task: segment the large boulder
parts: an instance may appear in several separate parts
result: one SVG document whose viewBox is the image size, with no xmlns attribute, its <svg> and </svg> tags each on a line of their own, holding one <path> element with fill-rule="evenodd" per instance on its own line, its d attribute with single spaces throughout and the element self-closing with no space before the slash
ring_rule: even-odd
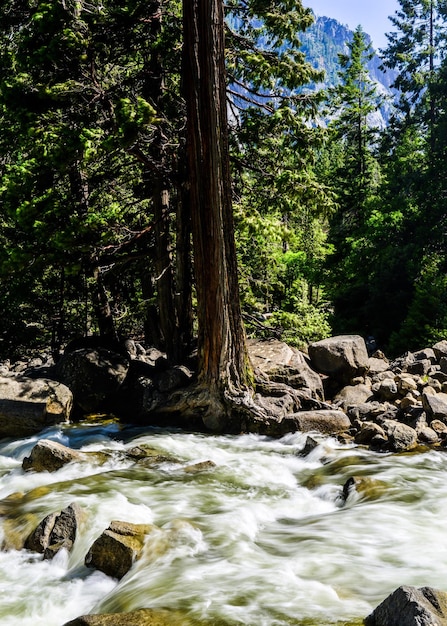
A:
<svg viewBox="0 0 447 626">
<path fill-rule="evenodd" d="M 109 409 L 108 403 L 122 384 L 126 377 L 129 368 L 130 360 L 129 356 L 122 352 L 118 352 L 102 347 L 82 347 L 66 352 L 57 365 L 56 375 L 59 380 L 72 390 L 76 406 L 86 413 L 102 412 Z"/>
<path fill-rule="evenodd" d="M 77 530 L 81 519 L 81 510 L 77 504 L 72 504 L 59 513 L 52 513 L 45 517 L 27 539 L 25 542 L 25 548 L 39 553 L 43 553 L 45 559 L 51 559 L 63 548 L 71 552 L 77 534 Z"/>
<path fill-rule="evenodd" d="M 369 358 L 365 342 L 361 336 L 355 335 L 342 335 L 333 337 L 309 344 L 309 357 L 313 368 L 318 371 L 331 377 L 344 384 L 348 384 L 355 378 L 364 375 L 368 368 L 369 362 Z"/>
<path fill-rule="evenodd" d="M 146 536 L 153 530 L 154 526 L 143 524 L 132 524 L 127 522 L 113 521 L 109 526 L 95 541 L 88 552 L 85 558 L 85 566 L 99 570 L 111 577 L 121 579 L 130 569 L 135 561 L 141 556 L 143 549 Z"/>
<path fill-rule="evenodd" d="M 385 599 L 365 620 L 365 626 L 447 626 L 447 593 L 429 587 L 417 588 L 409 586 L 402 586 Z"/>
<path fill-rule="evenodd" d="M 311 397 L 322 400 L 324 397 L 323 387 L 321 378 L 310 366 L 303 353 L 281 341 L 272 339 L 267 341 L 251 340 L 248 341 L 248 349 L 250 358 L 255 369 L 257 369 L 271 381 L 286 384 L 296 389 L 301 389 L 307 391 Z"/>
<path fill-rule="evenodd" d="M 310 410 L 308 411 L 301 411 L 287 416 L 283 421 L 284 432 L 310 432 L 314 431 L 328 435 L 334 435 L 345 431 L 349 429 L 352 424 L 346 414 L 338 410 Z"/>
<path fill-rule="evenodd" d="M 0 377 L 0 437 L 24 437 L 34 434 L 51 425 L 68 421 L 71 413 L 73 402 L 73 397 L 69 388 L 59 382 L 47 379 L 35 379 L 19 376 Z"/>
</svg>

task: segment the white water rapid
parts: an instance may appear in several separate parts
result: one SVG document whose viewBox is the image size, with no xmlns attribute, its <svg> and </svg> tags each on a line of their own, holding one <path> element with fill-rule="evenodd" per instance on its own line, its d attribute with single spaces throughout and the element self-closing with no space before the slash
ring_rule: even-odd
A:
<svg viewBox="0 0 447 626">
<path fill-rule="evenodd" d="M 79 531 L 72 554 L 60 553 L 52 562 L 26 550 L 0 551 L 0 626 L 59 626 L 81 614 L 128 611 L 145 607 L 178 610 L 195 619 L 248 626 L 359 624 L 386 596 L 402 584 L 432 586 L 447 591 L 447 453 L 436 451 L 399 455 L 377 454 L 355 447 L 343 446 L 332 439 L 323 440 L 308 456 L 300 455 L 307 436 L 298 433 L 276 440 L 258 436 L 210 436 L 152 429 L 134 429 L 107 422 L 95 425 L 87 423 L 49 430 L 34 438 L 0 442 L 0 506 L 7 498 L 10 513 L 0 519 L 2 537 L 23 527 L 32 514 L 39 520 L 75 502 L 82 507 L 86 520 Z M 159 529 L 149 536 L 143 556 L 120 582 L 84 566 L 84 558 L 91 544 L 113 520 L 155 524 Z M 84 462 L 68 465 L 54 473 L 23 472 L 21 464 L 40 436 L 83 451 L 113 451 L 105 466 Z M 167 461 L 153 468 L 134 463 L 124 452 L 143 443 L 180 462 Z M 341 486 L 352 476 L 364 478 L 365 490 L 352 493 L 344 503 Z M 192 464 L 209 460 L 216 466 L 195 473 L 184 470 Z"/>
</svg>

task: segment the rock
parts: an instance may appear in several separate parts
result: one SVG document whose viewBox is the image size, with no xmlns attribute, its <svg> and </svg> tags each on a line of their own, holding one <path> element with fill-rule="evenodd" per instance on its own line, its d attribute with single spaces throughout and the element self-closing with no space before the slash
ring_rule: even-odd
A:
<svg viewBox="0 0 447 626">
<path fill-rule="evenodd" d="M 140 524 L 135 525 L 127 522 L 113 521 L 109 526 L 92 545 L 85 558 L 85 564 L 87 567 L 97 569 L 109 576 L 120 579 L 129 571 L 133 564 L 141 555 L 143 548 L 146 535 L 152 531 L 154 527 L 150 525 Z"/>
<path fill-rule="evenodd" d="M 25 471 L 32 470 L 39 472 L 45 471 L 52 472 L 56 471 L 68 463 L 81 460 L 85 458 L 83 454 L 73 450 L 57 442 L 43 439 L 36 444 L 32 449 L 29 457 L 25 457 L 22 463 L 22 467 Z"/>
<path fill-rule="evenodd" d="M 387 486 L 384 482 L 371 477 L 353 476 L 346 481 L 343 487 L 343 496 L 345 501 L 347 500 L 351 493 L 356 492 L 363 498 L 372 499 L 376 499 L 380 497 L 385 493 Z"/>
<path fill-rule="evenodd" d="M 168 369 L 160 375 L 157 381 L 157 386 L 160 392 L 164 393 L 173 391 L 178 388 L 186 386 L 191 383 L 193 375 L 191 371 L 185 366 L 180 365 Z"/>
<path fill-rule="evenodd" d="M 427 414 L 429 421 L 436 419 L 447 423 L 447 394 L 441 393 L 434 394 L 427 389 L 422 392 L 422 405 Z"/>
<path fill-rule="evenodd" d="M 314 450 L 318 447 L 319 443 L 315 438 L 311 436 L 307 436 L 305 444 L 302 450 L 300 450 L 299 454 L 298 452 L 299 456 L 306 456 L 308 455 Z"/>
<path fill-rule="evenodd" d="M 430 360 L 426 359 L 422 360 L 416 360 L 412 363 L 409 363 L 406 369 L 408 373 L 416 375 L 423 376 L 427 375 L 431 368 L 432 364 Z"/>
<path fill-rule="evenodd" d="M 316 342 L 309 345 L 309 355 L 311 364 L 317 371 L 332 377 L 348 385 L 352 379 L 357 376 L 363 376 L 368 368 L 369 358 L 365 343 L 362 337 L 355 335 L 343 335 L 334 337 Z"/>
<path fill-rule="evenodd" d="M 140 609 L 127 613 L 106 614 L 84 615 L 64 624 L 63 626 L 211 626 L 215 626 L 216 622 L 205 622 L 196 618 L 192 620 L 178 612 L 170 611 L 159 609 Z M 219 626 L 225 626 L 224 622 L 219 619 Z"/>
<path fill-rule="evenodd" d="M 415 430 L 409 426 L 393 420 L 385 420 L 382 426 L 388 439 L 390 449 L 394 452 L 401 452 L 410 450 L 416 447 L 417 443 L 417 434 Z"/>
<path fill-rule="evenodd" d="M 431 421 L 430 426 L 438 435 L 443 435 L 447 434 L 447 424 L 439 420 L 436 420 L 436 419 Z"/>
<path fill-rule="evenodd" d="M 381 403 L 377 401 L 373 401 L 348 407 L 347 413 L 351 421 L 359 420 L 362 421 L 376 421 L 381 416 L 385 414 L 389 414 L 394 411 L 397 415 L 398 409 L 388 403 Z"/>
<path fill-rule="evenodd" d="M 213 469 L 217 466 L 212 460 L 208 460 L 189 465 L 184 468 L 184 472 L 188 474 L 194 474 Z"/>
<path fill-rule="evenodd" d="M 165 454 L 145 444 L 132 447 L 127 452 L 127 456 L 142 465 L 148 467 L 152 467 L 164 463 L 169 463 L 180 464 L 181 462 L 179 459 Z"/>
<path fill-rule="evenodd" d="M 51 513 L 44 518 L 25 541 L 25 548 L 35 552 L 42 553 L 42 555 L 50 544 L 51 533 L 54 527 L 55 522 L 58 515 L 57 513 Z"/>
<path fill-rule="evenodd" d="M 420 385 L 425 389 L 431 388 L 435 393 L 435 394 L 443 392 L 442 391 L 442 383 L 438 380 L 431 377 L 427 377 L 429 378 Z"/>
<path fill-rule="evenodd" d="M 386 437 L 385 432 L 382 427 L 377 424 L 373 422 L 363 422 L 360 430 L 355 436 L 354 440 L 356 444 L 370 445 L 374 437 L 378 435 L 384 438 Z"/>
<path fill-rule="evenodd" d="M 346 410 L 349 406 L 363 404 L 372 398 L 372 391 L 369 385 L 362 383 L 361 384 L 345 386 L 333 399 L 333 404 Z"/>
<path fill-rule="evenodd" d="M 158 370 L 166 369 L 168 365 L 166 354 L 154 347 L 152 347 L 147 349 L 142 359 L 147 363 L 153 367 Z"/>
<path fill-rule="evenodd" d="M 447 359 L 447 340 L 442 340 L 434 345 L 433 348 L 437 361 L 440 361 L 442 357 L 446 357 Z"/>
<path fill-rule="evenodd" d="M 375 358 L 374 356 L 369 358 L 368 363 L 368 371 L 369 375 L 374 376 L 380 373 L 388 370 L 389 366 L 388 361 L 380 358 Z"/>
<path fill-rule="evenodd" d="M 57 365 L 56 375 L 59 380 L 72 390 L 75 404 L 85 413 L 92 413 L 108 410 L 107 402 L 117 391 L 125 379 L 129 368 L 130 358 L 122 353 L 115 352 L 105 348 L 92 346 L 80 348 L 65 353 Z"/>
<path fill-rule="evenodd" d="M 426 444 L 432 445 L 438 443 L 439 439 L 438 433 L 431 427 L 426 426 L 418 429 L 417 430 L 418 441 L 421 443 Z"/>
<path fill-rule="evenodd" d="M 408 352 L 394 360 L 390 365 L 389 369 L 396 373 L 401 373 L 407 371 L 409 365 L 415 362 L 414 355 L 410 352 Z"/>
<path fill-rule="evenodd" d="M 248 340 L 248 347 L 249 355 L 254 368 L 260 370 L 261 373 L 274 382 L 284 383 L 296 389 L 308 390 L 310 396 L 314 398 L 324 400 L 324 395 L 322 381 L 319 375 L 311 369 L 303 353 L 296 349 L 289 346 L 285 343 L 277 340 L 262 341 L 254 340 Z"/>
<path fill-rule="evenodd" d="M 409 586 L 402 586 L 385 599 L 365 620 L 365 626 L 447 626 L 447 593 L 428 587 L 417 588 Z"/>
<path fill-rule="evenodd" d="M 418 377 L 412 376 L 408 374 L 401 374 L 396 377 L 396 380 L 399 393 L 404 396 L 410 391 L 416 391 L 418 388 Z"/>
<path fill-rule="evenodd" d="M 125 380 L 113 397 L 113 412 L 125 421 L 139 421 L 145 417 L 152 408 L 156 408 L 158 400 L 157 399 L 160 395 L 155 384 L 155 379 L 157 375 L 157 371 L 154 365 L 140 360 L 132 360 L 129 367 Z"/>
<path fill-rule="evenodd" d="M 68 421 L 72 410 L 73 398 L 72 394 L 68 387 L 58 382 L 47 379 L 33 379 L 21 376 L 0 377 L 0 437 L 24 437 L 34 434 L 51 425 Z"/>
<path fill-rule="evenodd" d="M 405 412 L 414 407 L 418 407 L 421 403 L 421 399 L 412 394 L 408 394 L 401 400 L 400 405 L 400 409 Z"/>
<path fill-rule="evenodd" d="M 437 358 L 433 349 L 431 348 L 426 348 L 424 349 L 423 349 L 413 353 L 413 356 L 416 361 L 424 361 L 428 360 L 431 364 L 435 364 L 437 362 Z"/>
<path fill-rule="evenodd" d="M 34 551 L 44 554 L 44 559 L 51 559 L 64 547 L 68 552 L 72 549 L 81 517 L 81 510 L 77 504 L 71 504 L 66 509 L 62 510 L 59 514 L 53 513 L 45 517 L 25 542 L 25 548 Z"/>
<path fill-rule="evenodd" d="M 382 400 L 395 400 L 399 394 L 397 385 L 394 379 L 385 379 L 378 384 L 373 385 L 373 390 L 374 394 L 378 396 Z"/>
<path fill-rule="evenodd" d="M 346 414 L 338 410 L 311 410 L 309 411 L 301 411 L 287 416 L 284 421 L 289 428 L 283 432 L 309 432 L 314 431 L 329 435 L 334 435 L 349 429 L 352 424 Z"/>
<path fill-rule="evenodd" d="M 267 415 L 273 415 L 278 417 L 278 419 L 282 419 L 289 414 L 294 412 L 297 408 L 294 398 L 290 394 L 286 393 L 282 395 L 274 396 L 268 396 L 257 393 L 254 396 L 254 402 L 259 406 L 263 407 Z M 266 430 L 264 434 L 269 434 Z M 273 432 L 270 434 L 274 435 L 276 433 Z"/>
<path fill-rule="evenodd" d="M 431 371 L 430 374 L 431 379 L 437 380 L 442 384 L 444 384 L 447 380 L 447 374 L 443 369 L 447 369 L 447 359 L 443 358 L 440 363 L 440 369 L 436 371 Z"/>
</svg>

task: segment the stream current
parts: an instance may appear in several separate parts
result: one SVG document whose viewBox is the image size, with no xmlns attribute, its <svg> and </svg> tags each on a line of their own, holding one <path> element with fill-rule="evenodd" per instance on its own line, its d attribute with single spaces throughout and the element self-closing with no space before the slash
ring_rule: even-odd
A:
<svg viewBox="0 0 447 626">
<path fill-rule="evenodd" d="M 370 611 L 400 585 L 432 586 L 447 591 L 447 453 L 435 451 L 398 455 L 379 454 L 324 438 L 308 456 L 301 455 L 307 436 L 299 433 L 276 440 L 254 435 L 211 436 L 158 429 L 136 429 L 111 422 L 85 423 L 50 429 L 32 438 L 0 442 L 0 506 L 8 498 L 8 516 L 0 518 L 0 541 L 12 530 L 18 533 L 32 515 L 39 521 L 76 501 L 86 515 L 71 553 L 61 551 L 51 562 L 30 551 L 9 549 L 0 552 L 0 625 L 6 626 L 59 626 L 81 614 L 122 612 L 148 607 L 180 611 L 194 621 L 209 620 L 217 625 L 271 626 L 348 624 L 357 626 Z M 155 525 L 141 558 L 121 581 L 83 566 L 88 548 L 113 520 Z M 88 462 L 72 463 L 53 473 L 23 472 L 21 464 L 39 438 L 47 438 L 86 452 L 108 451 L 111 455 L 104 465 Z M 137 445 L 147 445 L 168 459 L 155 467 L 146 467 L 125 456 L 125 451 Z M 350 477 L 360 478 L 364 487 L 350 493 L 345 502 L 341 488 Z M 184 469 L 206 460 L 216 465 L 195 472 Z"/>
</svg>

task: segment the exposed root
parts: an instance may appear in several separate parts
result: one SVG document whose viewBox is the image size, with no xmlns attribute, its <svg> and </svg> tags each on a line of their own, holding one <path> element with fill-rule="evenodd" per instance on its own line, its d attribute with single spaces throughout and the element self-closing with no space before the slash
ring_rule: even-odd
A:
<svg viewBox="0 0 447 626">
<path fill-rule="evenodd" d="M 184 428 L 200 426 L 211 432 L 239 433 L 248 432 L 278 436 L 290 431 L 290 422 L 284 418 L 302 409 L 324 409 L 331 408 L 326 403 L 316 400 L 304 391 L 294 389 L 285 384 L 272 382 L 263 378 L 258 378 L 255 383 L 255 388 L 236 388 L 228 384 L 224 389 L 212 388 L 197 383 L 172 393 L 163 405 L 158 407 L 157 414 L 177 416 L 176 422 L 182 424 Z"/>
</svg>

